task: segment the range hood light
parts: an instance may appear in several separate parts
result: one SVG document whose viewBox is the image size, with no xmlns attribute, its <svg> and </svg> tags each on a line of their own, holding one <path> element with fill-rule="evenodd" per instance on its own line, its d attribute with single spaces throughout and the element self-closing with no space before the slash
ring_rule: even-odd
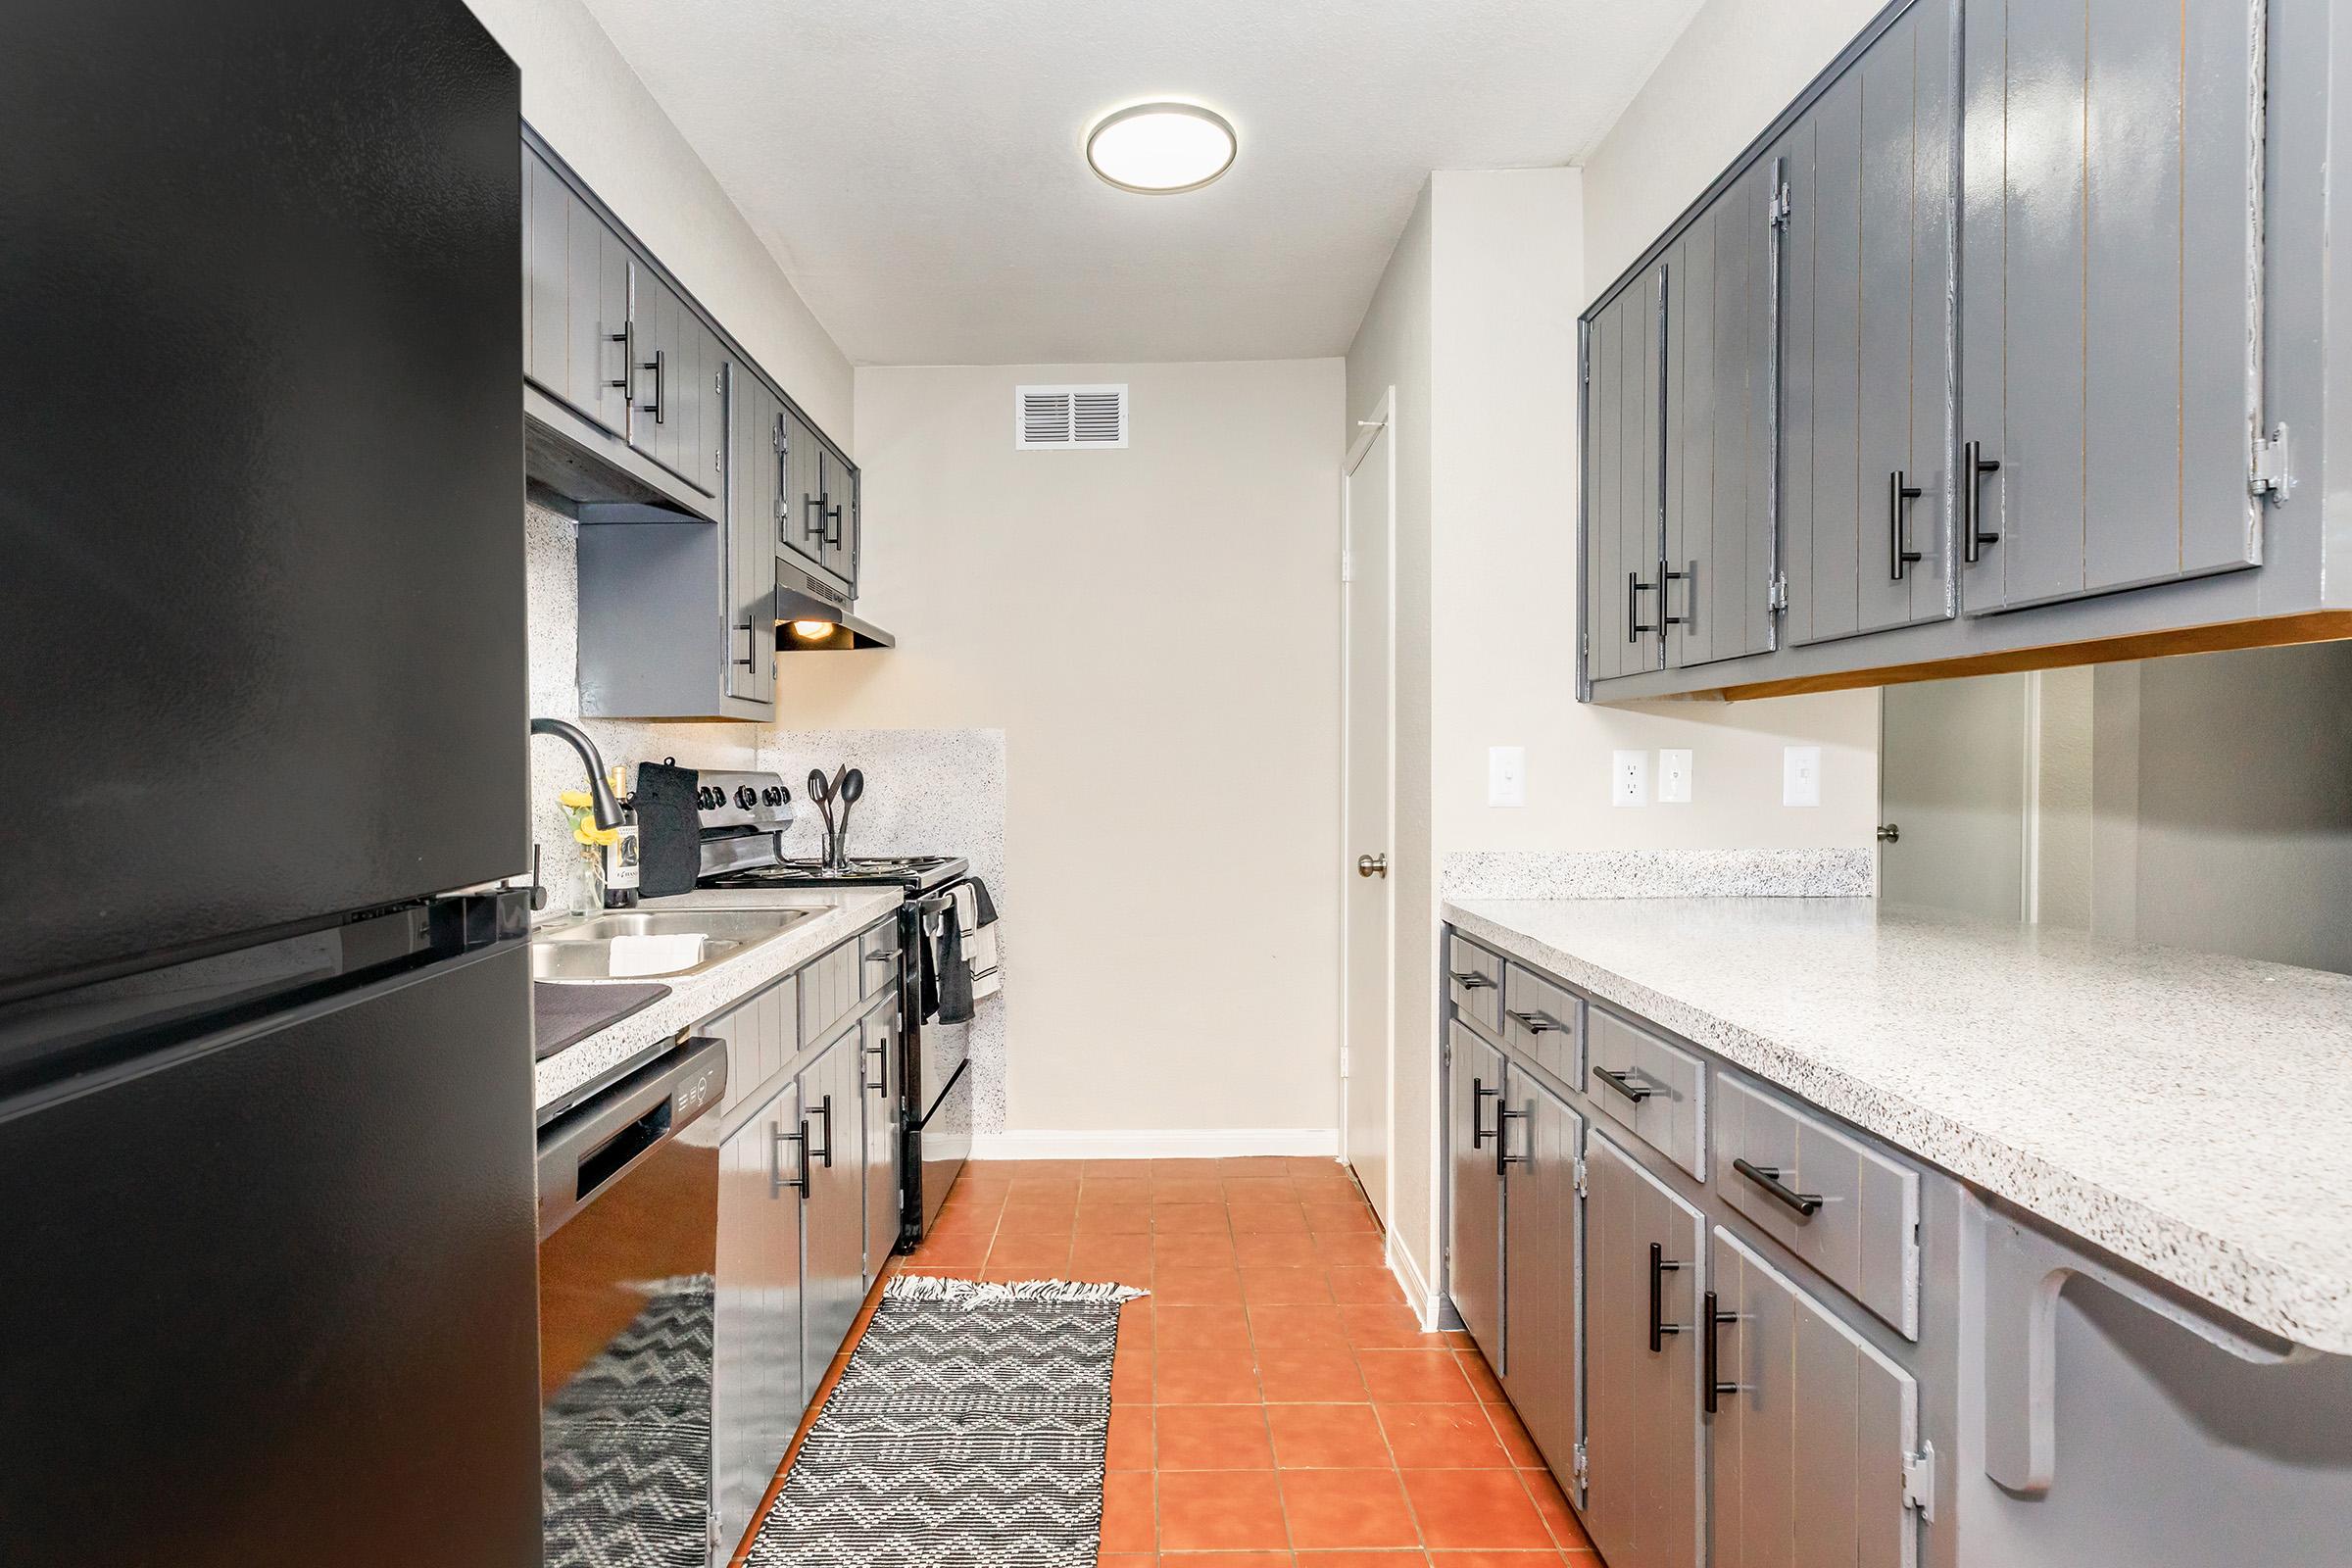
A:
<svg viewBox="0 0 2352 1568">
<path fill-rule="evenodd" d="M 793 634 L 807 641 L 820 641 L 831 636 L 837 628 L 837 621 L 803 618 L 790 621 Z"/>
</svg>

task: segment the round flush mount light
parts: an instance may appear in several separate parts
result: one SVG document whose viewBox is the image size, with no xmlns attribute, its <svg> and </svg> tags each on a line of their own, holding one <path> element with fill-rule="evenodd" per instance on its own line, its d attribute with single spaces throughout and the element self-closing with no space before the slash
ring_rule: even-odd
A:
<svg viewBox="0 0 2352 1568">
<path fill-rule="evenodd" d="M 1173 194 L 1201 188 L 1221 176 L 1231 167 L 1239 147 L 1233 126 L 1222 117 L 1200 106 L 1178 102 L 1152 102 L 1123 108 L 1101 119 L 1088 133 L 1085 150 L 1089 164 L 1101 178 L 1119 189 L 1143 194 Z"/>
</svg>

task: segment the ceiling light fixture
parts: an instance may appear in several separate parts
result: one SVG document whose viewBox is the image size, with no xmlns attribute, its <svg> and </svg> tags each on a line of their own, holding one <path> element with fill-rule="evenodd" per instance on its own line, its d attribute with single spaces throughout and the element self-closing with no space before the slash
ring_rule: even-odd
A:
<svg viewBox="0 0 2352 1568">
<path fill-rule="evenodd" d="M 1233 164 L 1239 147 L 1233 126 L 1218 114 L 1200 106 L 1177 102 L 1153 102 L 1123 108 L 1101 119 L 1087 134 L 1086 155 L 1092 170 L 1106 182 L 1125 191 L 1148 194 L 1173 194 L 1201 188 L 1221 176 Z"/>
</svg>

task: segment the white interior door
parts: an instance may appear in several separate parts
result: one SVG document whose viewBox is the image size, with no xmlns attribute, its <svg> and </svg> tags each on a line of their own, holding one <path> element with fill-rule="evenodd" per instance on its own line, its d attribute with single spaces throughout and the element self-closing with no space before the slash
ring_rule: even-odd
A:
<svg viewBox="0 0 2352 1568">
<path fill-rule="evenodd" d="M 1362 422 L 1344 468 L 1343 579 L 1344 762 L 1343 793 L 1343 1137 L 1344 1153 L 1385 1225 L 1390 1215 L 1394 1013 L 1394 900 L 1388 862 L 1394 842 L 1394 440 L 1391 431 L 1394 389 Z"/>
</svg>

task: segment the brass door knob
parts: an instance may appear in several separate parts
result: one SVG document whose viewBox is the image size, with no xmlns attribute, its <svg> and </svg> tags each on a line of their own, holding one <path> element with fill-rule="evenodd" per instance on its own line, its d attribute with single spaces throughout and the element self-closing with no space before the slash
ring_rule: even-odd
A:
<svg viewBox="0 0 2352 1568">
<path fill-rule="evenodd" d="M 1385 853 L 1377 856 L 1368 854 L 1359 856 L 1356 866 L 1359 876 L 1368 878 L 1378 876 L 1385 879 L 1388 873 L 1388 859 Z"/>
</svg>

